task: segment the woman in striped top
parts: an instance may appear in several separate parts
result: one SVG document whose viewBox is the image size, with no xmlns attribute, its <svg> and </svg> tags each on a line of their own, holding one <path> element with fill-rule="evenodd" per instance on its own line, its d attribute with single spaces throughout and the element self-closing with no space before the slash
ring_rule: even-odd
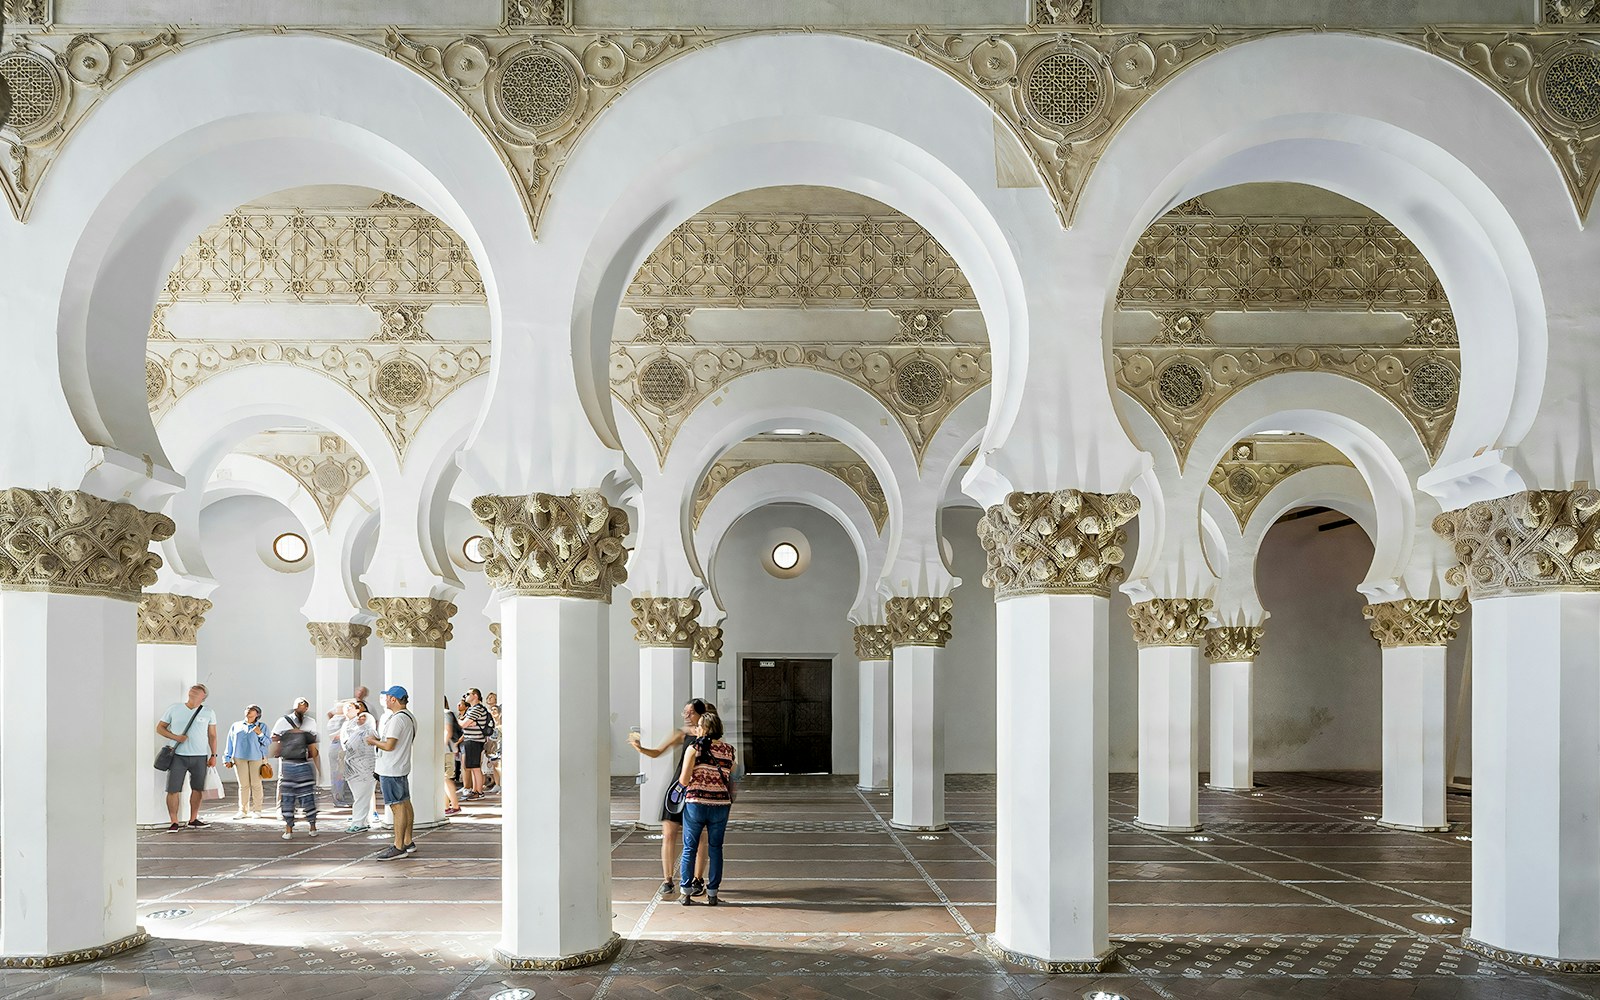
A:
<svg viewBox="0 0 1600 1000">
<path fill-rule="evenodd" d="M 680 864 L 681 904 L 692 905 L 690 889 L 696 850 L 703 829 L 706 835 L 708 860 L 706 886 L 706 905 L 718 905 L 723 862 L 723 845 L 733 793 L 732 774 L 735 758 L 734 747 L 723 740 L 724 727 L 719 715 L 712 710 L 701 715 L 697 725 L 698 740 L 686 752 L 679 780 L 686 790 L 683 823 L 684 846 Z"/>
</svg>

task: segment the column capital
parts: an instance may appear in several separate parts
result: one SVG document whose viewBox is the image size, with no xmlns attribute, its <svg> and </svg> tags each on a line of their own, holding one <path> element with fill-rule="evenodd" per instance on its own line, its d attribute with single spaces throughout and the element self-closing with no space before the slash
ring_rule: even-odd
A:
<svg viewBox="0 0 1600 1000">
<path fill-rule="evenodd" d="M 452 602 L 430 597 L 372 597 L 367 608 L 380 616 L 376 626 L 377 634 L 387 646 L 444 649 L 453 635 L 453 627 L 449 620 L 458 610 Z"/>
<path fill-rule="evenodd" d="M 1465 599 L 1403 599 L 1394 601 L 1365 605 L 1362 616 L 1369 620 L 1371 634 L 1385 648 L 1420 646 L 1446 646 L 1456 636 L 1459 626 L 1458 615 L 1468 607 Z"/>
<path fill-rule="evenodd" d="M 165 515 L 146 512 L 130 504 L 110 501 L 81 491 L 11 488 L 0 490 L 0 590 L 29 591 L 102 596 L 132 601 L 140 600 L 142 588 L 154 585 L 163 560 L 148 550 L 151 542 L 171 538 L 176 524 Z"/>
<path fill-rule="evenodd" d="M 643 647 L 693 648 L 699 627 L 697 620 L 701 606 L 697 599 L 685 597 L 635 597 L 629 602 L 633 612 L 632 624 L 635 630 L 635 641 Z"/>
<path fill-rule="evenodd" d="M 489 624 L 489 629 L 493 637 L 492 642 L 492 651 L 494 656 L 498 657 L 502 656 L 502 624 L 498 622 L 494 622 Z"/>
<path fill-rule="evenodd" d="M 857 625 L 854 629 L 854 639 L 857 658 L 861 661 L 878 660 L 882 661 L 892 659 L 893 641 L 889 626 L 885 625 Z"/>
<path fill-rule="evenodd" d="M 996 600 L 1035 594 L 1084 594 L 1105 597 L 1127 576 L 1121 567 L 1128 535 L 1120 527 L 1138 514 L 1139 502 L 1131 493 L 1105 494 L 1068 490 L 1035 493 L 1011 492 L 1002 503 L 990 507 L 978 523 L 978 535 L 988 557 L 983 583 L 994 590 Z"/>
<path fill-rule="evenodd" d="M 700 625 L 694 638 L 692 660 L 696 662 L 709 663 L 717 663 L 721 661 L 723 654 L 724 631 L 721 626 Z"/>
<path fill-rule="evenodd" d="M 1443 513 L 1433 520 L 1433 530 L 1450 543 L 1460 563 L 1446 574 L 1446 580 L 1454 586 L 1465 586 L 1472 600 L 1539 592 L 1600 590 L 1600 515 L 1600 490 L 1585 488 L 1561 491 L 1527 491 L 1500 498 L 1472 503 L 1462 509 Z"/>
<path fill-rule="evenodd" d="M 1259 654 L 1265 627 L 1260 625 L 1224 626 L 1205 629 L 1204 634 L 1205 655 L 1208 661 L 1221 663 L 1238 662 L 1253 662 Z"/>
<path fill-rule="evenodd" d="M 214 605 L 207 599 L 168 593 L 146 593 L 140 598 L 137 615 L 138 643 L 145 644 L 196 645 L 198 631 L 204 622 L 204 616 Z"/>
<path fill-rule="evenodd" d="M 893 646 L 921 646 L 944 647 L 951 637 L 953 600 L 947 597 L 891 597 L 886 604 L 887 625 Z"/>
<path fill-rule="evenodd" d="M 1136 639 L 1140 648 L 1183 646 L 1199 647 L 1205 643 L 1208 626 L 1207 614 L 1213 609 L 1213 600 L 1201 598 L 1156 598 L 1131 605 L 1128 612 Z"/>
<path fill-rule="evenodd" d="M 347 621 L 331 621 L 327 622 L 310 622 L 306 624 L 310 641 L 319 658 L 359 659 L 366 644 L 372 633 L 372 628 L 366 625 Z"/>
<path fill-rule="evenodd" d="M 472 511 L 488 533 L 493 551 L 484 567 L 492 587 L 502 595 L 567 597 L 610 602 L 612 589 L 627 580 L 625 537 L 631 528 L 625 511 L 612 507 L 598 490 L 582 490 L 567 496 L 537 493 L 520 496 L 479 496 L 472 503 Z"/>
</svg>

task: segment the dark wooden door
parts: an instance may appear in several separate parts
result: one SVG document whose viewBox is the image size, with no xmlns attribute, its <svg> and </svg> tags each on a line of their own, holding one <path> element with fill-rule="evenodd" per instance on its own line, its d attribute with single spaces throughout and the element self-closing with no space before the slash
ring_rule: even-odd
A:
<svg viewBox="0 0 1600 1000">
<path fill-rule="evenodd" d="M 832 684 L 830 659 L 748 658 L 743 661 L 743 688 L 744 714 L 749 723 L 750 759 L 745 769 L 759 773 L 831 773 Z"/>
</svg>

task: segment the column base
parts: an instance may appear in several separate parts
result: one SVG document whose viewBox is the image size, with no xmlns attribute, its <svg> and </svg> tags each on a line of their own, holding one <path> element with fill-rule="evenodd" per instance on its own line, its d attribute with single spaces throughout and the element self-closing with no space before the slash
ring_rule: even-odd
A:
<svg viewBox="0 0 1600 1000">
<path fill-rule="evenodd" d="M 1136 818 L 1132 821 L 1134 826 L 1147 831 L 1165 833 L 1193 833 L 1200 832 L 1204 827 L 1200 825 L 1176 826 L 1161 825 L 1149 823 Z"/>
<path fill-rule="evenodd" d="M 414 824 L 413 831 L 429 831 L 439 829 L 449 825 L 450 820 L 447 816 L 438 820 L 424 824 Z M 392 831 L 392 824 L 386 828 Z"/>
<path fill-rule="evenodd" d="M 1470 937 L 1471 928 L 1461 935 L 1461 944 L 1465 949 L 1495 961 L 1548 972 L 1593 974 L 1600 973 L 1600 959 L 1570 960 L 1505 950 L 1484 943 Z"/>
<path fill-rule="evenodd" d="M 1114 944 L 1094 958 L 1078 960 L 1048 960 L 1007 949 L 996 941 L 993 935 L 985 937 L 985 948 L 994 957 L 1006 963 L 1019 966 L 1036 972 L 1053 975 L 1058 974 L 1086 974 L 1106 971 L 1114 961 L 1116 949 Z"/>
<path fill-rule="evenodd" d="M 1205 782 L 1201 786 L 1209 790 L 1227 792 L 1248 792 L 1263 786 L 1254 784 L 1247 786 L 1231 786 L 1215 784 L 1210 782 Z"/>
<path fill-rule="evenodd" d="M 859 784 L 855 786 L 858 791 L 863 792 L 888 792 L 892 790 L 892 785 L 881 785 L 875 786 Z"/>
<path fill-rule="evenodd" d="M 933 825 L 919 825 L 901 824 L 891 820 L 888 824 L 892 829 L 909 832 L 932 832 L 947 831 L 949 827 L 948 823 Z"/>
<path fill-rule="evenodd" d="M 1404 824 L 1381 819 L 1376 821 L 1376 825 L 1389 829 L 1408 832 L 1448 832 L 1454 828 L 1454 824 L 1447 823 L 1441 826 L 1421 826 Z"/>
<path fill-rule="evenodd" d="M 552 958 L 537 958 L 512 956 L 497 948 L 492 951 L 493 961 L 511 971 L 564 971 L 609 962 L 619 954 L 624 941 L 619 934 L 613 934 L 606 944 L 596 949 L 567 956 Z"/>
<path fill-rule="evenodd" d="M 637 831 L 656 833 L 661 833 L 664 828 L 664 822 L 656 822 L 652 823 L 643 821 L 635 821 L 633 828 Z"/>
<path fill-rule="evenodd" d="M 78 963 L 97 961 L 140 947 L 151 940 L 151 935 L 141 927 L 132 934 L 102 946 L 42 956 L 0 956 L 0 968 L 15 969 L 34 969 L 49 968 Z"/>
</svg>

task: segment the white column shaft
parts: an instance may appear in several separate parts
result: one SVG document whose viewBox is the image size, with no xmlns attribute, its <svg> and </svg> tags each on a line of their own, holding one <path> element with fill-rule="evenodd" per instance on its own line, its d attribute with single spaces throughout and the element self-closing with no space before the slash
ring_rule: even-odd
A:
<svg viewBox="0 0 1600 1000">
<path fill-rule="evenodd" d="M 165 799 L 166 774 L 149 766 L 163 741 L 155 734 L 155 726 L 169 705 L 185 700 L 189 689 L 197 680 L 197 647 L 189 645 L 139 643 L 136 647 L 135 739 L 134 770 L 136 781 L 136 823 L 142 827 L 166 827 L 170 822 Z M 218 738 L 219 766 L 226 736 L 222 713 L 219 713 Z"/>
<path fill-rule="evenodd" d="M 1242 790 L 1253 788 L 1253 663 L 1249 661 L 1213 662 L 1210 667 L 1210 750 L 1209 783 L 1214 788 Z"/>
<path fill-rule="evenodd" d="M 1202 651 L 1196 646 L 1154 646 L 1139 649 L 1139 782 L 1137 822 L 1147 827 L 1175 831 L 1192 831 L 1199 827 L 1198 800 L 1199 669 Z"/>
<path fill-rule="evenodd" d="M 409 697 L 408 707 L 417 721 L 417 732 L 413 748 L 410 787 L 417 829 L 423 829 L 447 822 L 443 812 L 445 804 L 443 753 L 445 736 L 444 709 L 444 650 L 425 647 L 410 647 L 385 645 L 385 688 L 398 684 L 406 689 Z"/>
<path fill-rule="evenodd" d="M 936 646 L 895 646 L 894 650 L 893 801 L 892 826 L 909 829 L 943 829 L 946 825 L 945 814 L 943 712 L 941 666 L 944 650 Z"/>
<path fill-rule="evenodd" d="M 1473 769 L 1472 922 L 1468 936 L 1491 947 L 1526 954 L 1582 961 L 1600 960 L 1600 805 L 1600 770 L 1595 759 L 1600 739 L 1600 593 L 1549 593 L 1481 600 L 1473 603 L 1472 754 Z"/>
<path fill-rule="evenodd" d="M 1445 812 L 1446 705 L 1446 646 L 1410 646 L 1383 648 L 1382 718 L 1383 750 L 1382 824 L 1409 830 L 1440 830 L 1448 828 Z"/>
<path fill-rule="evenodd" d="M 1046 961 L 1094 961 L 1109 952 L 1107 813 L 1109 600 L 1091 595 L 1033 595 L 996 602 L 998 729 L 997 782 L 997 898 L 995 942 L 1005 949 Z"/>
<path fill-rule="evenodd" d="M 0 952 L 7 956 L 42 956 L 102 946 L 135 933 L 137 926 L 135 827 L 137 774 L 153 770 L 154 740 L 136 739 L 135 603 L 103 597 L 0 591 L 0 703 L 8 707 L 0 734 L 0 868 L 5 876 L 0 901 Z"/>
<path fill-rule="evenodd" d="M 691 664 L 690 697 L 698 698 L 717 706 L 718 663 L 695 660 Z"/>
<path fill-rule="evenodd" d="M 338 702 L 354 695 L 361 660 L 341 657 L 317 657 L 315 661 L 315 716 L 321 727 L 319 738 L 326 740 L 329 722 L 328 714 Z M 318 770 L 318 782 L 323 787 L 331 787 L 333 768 L 325 762 Z M 369 709 L 375 709 L 378 715 L 382 714 L 381 699 L 376 699 L 378 704 L 369 703 Z M 413 695 L 413 713 L 416 709 L 415 695 Z M 324 744 L 323 753 L 332 749 Z"/>
<path fill-rule="evenodd" d="M 506 740 L 503 759 L 502 908 L 500 952 L 507 956 L 550 959 L 579 954 L 604 946 L 612 936 L 611 876 L 609 822 L 609 606 L 601 602 L 563 598 L 510 597 L 502 601 L 503 673 L 500 690 L 505 703 L 519 710 L 516 719 L 537 719 L 537 725 Z M 559 712 L 532 712 L 531 706 L 558 706 Z"/>
<path fill-rule="evenodd" d="M 867 660 L 860 662 L 858 712 L 859 739 L 858 786 L 867 790 L 886 790 L 891 783 L 892 739 L 891 660 Z"/>
<path fill-rule="evenodd" d="M 641 742 L 648 747 L 659 746 L 683 727 L 682 707 L 689 699 L 691 650 L 687 648 L 640 647 L 640 710 Z M 639 826 L 659 830 L 662 820 L 662 804 L 667 790 L 676 776 L 679 754 L 676 750 L 671 750 L 654 759 L 641 756 L 640 767 L 647 780 L 639 789 Z"/>
</svg>

